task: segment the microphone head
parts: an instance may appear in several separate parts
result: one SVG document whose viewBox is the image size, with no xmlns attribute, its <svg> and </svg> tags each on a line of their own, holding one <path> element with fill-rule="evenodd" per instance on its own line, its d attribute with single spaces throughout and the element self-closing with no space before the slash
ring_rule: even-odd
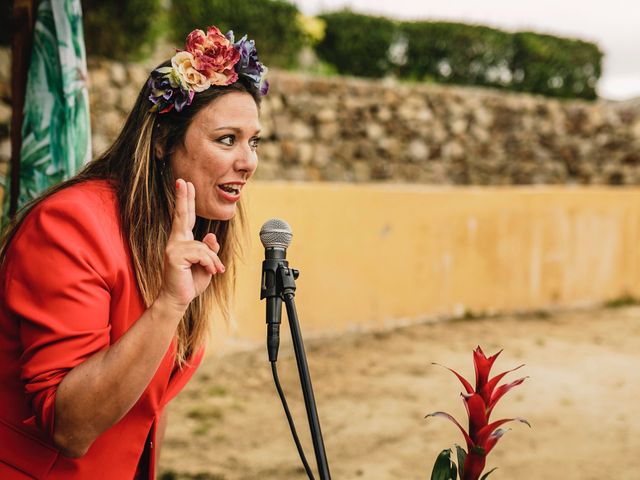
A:
<svg viewBox="0 0 640 480">
<path fill-rule="evenodd" d="M 292 232 L 290 226 L 283 220 L 274 218 L 269 220 L 263 224 L 259 233 L 261 242 L 265 248 L 288 248 L 291 243 L 292 237 Z"/>
</svg>

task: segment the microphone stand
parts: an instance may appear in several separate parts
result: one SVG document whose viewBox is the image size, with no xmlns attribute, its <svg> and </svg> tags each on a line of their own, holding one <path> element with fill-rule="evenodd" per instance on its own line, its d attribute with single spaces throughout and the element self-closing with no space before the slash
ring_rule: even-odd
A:
<svg viewBox="0 0 640 480">
<path fill-rule="evenodd" d="M 319 475 L 321 480 L 330 480 L 330 474 L 323 441 L 311 380 L 308 367 L 294 299 L 296 287 L 295 282 L 299 275 L 299 271 L 288 267 L 288 261 L 280 261 L 277 270 L 276 289 L 285 303 L 287 314 L 289 321 L 292 338 L 304 399 Z"/>
</svg>

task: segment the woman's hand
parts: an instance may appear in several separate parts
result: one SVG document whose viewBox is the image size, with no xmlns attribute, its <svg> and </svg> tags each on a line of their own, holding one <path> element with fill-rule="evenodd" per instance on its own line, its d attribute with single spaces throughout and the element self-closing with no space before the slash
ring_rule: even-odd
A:
<svg viewBox="0 0 640 480">
<path fill-rule="evenodd" d="M 186 310 L 190 302 L 207 288 L 213 275 L 224 272 L 225 268 L 217 254 L 220 247 L 214 234 L 208 233 L 202 241 L 194 240 L 193 233 L 196 218 L 195 209 L 195 189 L 192 183 L 179 179 L 176 183 L 176 193 L 175 208 L 171 232 L 167 244 L 165 252 L 163 283 L 160 294 L 171 304 L 180 309 Z"/>
</svg>

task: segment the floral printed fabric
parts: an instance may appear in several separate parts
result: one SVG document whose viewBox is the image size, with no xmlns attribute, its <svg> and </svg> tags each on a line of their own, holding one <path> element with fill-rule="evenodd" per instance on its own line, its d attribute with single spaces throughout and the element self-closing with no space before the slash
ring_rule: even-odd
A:
<svg viewBox="0 0 640 480">
<path fill-rule="evenodd" d="M 22 138 L 18 208 L 38 196 L 41 192 L 71 176 L 86 162 L 91 158 L 91 141 L 86 58 L 83 33 L 81 4 L 79 0 L 42 0 L 39 4 L 35 22 L 33 45 L 26 89 Z M 5 180 L 4 212 L 5 220 L 9 205 L 9 174 Z"/>
</svg>

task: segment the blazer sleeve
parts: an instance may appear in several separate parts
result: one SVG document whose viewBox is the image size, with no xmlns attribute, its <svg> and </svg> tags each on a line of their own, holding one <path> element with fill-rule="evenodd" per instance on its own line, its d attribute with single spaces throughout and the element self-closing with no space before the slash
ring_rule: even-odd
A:
<svg viewBox="0 0 640 480">
<path fill-rule="evenodd" d="M 71 369 L 110 344 L 110 288 L 107 279 L 111 252 L 102 232 L 100 214 L 84 202 L 46 201 L 30 213 L 13 240 L 7 253 L 6 306 L 19 324 L 19 331 L 22 348 L 20 360 L 22 378 L 27 398 L 31 404 L 37 425 L 52 439 L 54 430 L 54 404 L 57 387 Z"/>
</svg>

